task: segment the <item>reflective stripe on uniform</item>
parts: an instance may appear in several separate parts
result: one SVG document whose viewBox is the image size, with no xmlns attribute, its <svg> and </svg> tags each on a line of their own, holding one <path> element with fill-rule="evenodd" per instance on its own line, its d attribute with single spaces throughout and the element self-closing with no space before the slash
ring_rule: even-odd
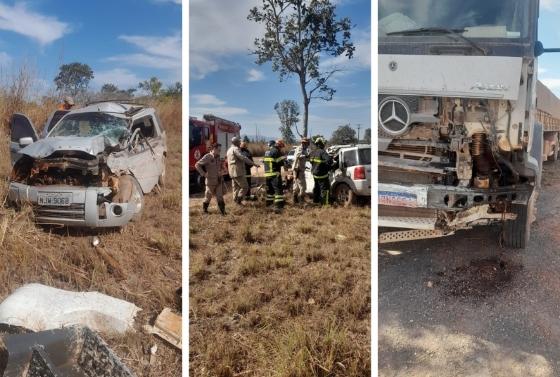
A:
<svg viewBox="0 0 560 377">
<path fill-rule="evenodd" d="M 276 195 L 274 196 L 274 200 L 275 204 L 277 202 L 283 202 L 284 200 L 284 196 L 282 195 Z"/>
<path fill-rule="evenodd" d="M 314 176 L 316 175 L 312 176 L 316 179 L 323 179 L 328 177 L 328 174 L 321 176 Z"/>
<path fill-rule="evenodd" d="M 311 158 L 310 161 L 313 162 L 318 163 L 322 163 L 325 161 L 320 158 Z"/>
<path fill-rule="evenodd" d="M 281 173 L 277 172 L 268 172 L 270 173 L 265 173 L 264 176 L 266 177 L 270 177 L 277 176 Z"/>
</svg>

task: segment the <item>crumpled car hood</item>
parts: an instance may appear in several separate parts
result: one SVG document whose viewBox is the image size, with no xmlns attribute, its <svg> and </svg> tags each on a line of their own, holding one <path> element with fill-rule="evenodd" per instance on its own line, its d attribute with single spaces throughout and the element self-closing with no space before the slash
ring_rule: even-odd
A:
<svg viewBox="0 0 560 377">
<path fill-rule="evenodd" d="M 106 138 L 101 135 L 90 137 L 48 137 L 37 141 L 20 150 L 20 153 L 35 158 L 43 158 L 49 156 L 57 151 L 81 151 L 94 156 L 104 151 L 106 147 Z"/>
</svg>

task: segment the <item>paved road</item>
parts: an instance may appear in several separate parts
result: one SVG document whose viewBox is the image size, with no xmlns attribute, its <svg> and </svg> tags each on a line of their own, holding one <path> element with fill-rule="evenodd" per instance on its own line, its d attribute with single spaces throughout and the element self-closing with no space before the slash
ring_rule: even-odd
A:
<svg viewBox="0 0 560 377">
<path fill-rule="evenodd" d="M 543 187 L 537 202 L 537 219 L 533 224 L 530 244 L 525 251 L 502 249 L 498 245 L 499 228 L 470 230 L 447 238 L 380 246 L 379 260 L 379 376 L 502 376 L 507 377 L 560 376 L 560 163 L 545 165 Z"/>
</svg>

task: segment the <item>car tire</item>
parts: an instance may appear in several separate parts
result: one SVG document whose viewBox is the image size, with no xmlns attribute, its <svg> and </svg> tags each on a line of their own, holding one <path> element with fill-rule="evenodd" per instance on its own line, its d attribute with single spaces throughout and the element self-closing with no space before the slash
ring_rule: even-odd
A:
<svg viewBox="0 0 560 377">
<path fill-rule="evenodd" d="M 345 207 L 351 206 L 356 204 L 357 199 L 355 194 L 348 184 L 344 183 L 340 183 L 335 187 L 334 192 L 334 198 L 337 203 Z"/>
<path fill-rule="evenodd" d="M 534 193 L 526 204 L 512 204 L 511 212 L 517 215 L 517 219 L 505 221 L 503 231 L 502 242 L 503 240 L 503 246 L 515 249 L 524 249 L 528 245 L 530 238 L 530 229 L 532 220 L 534 205 Z"/>
<path fill-rule="evenodd" d="M 165 156 L 163 159 L 163 167 L 162 172 L 159 177 L 157 185 L 159 193 L 163 193 L 165 188 L 166 178 L 166 163 L 167 158 Z"/>
</svg>

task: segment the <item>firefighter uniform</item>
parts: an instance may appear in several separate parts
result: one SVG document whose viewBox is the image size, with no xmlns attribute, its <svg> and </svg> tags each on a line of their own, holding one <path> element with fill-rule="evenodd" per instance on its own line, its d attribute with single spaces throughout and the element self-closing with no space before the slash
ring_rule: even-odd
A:
<svg viewBox="0 0 560 377">
<path fill-rule="evenodd" d="M 241 152 L 239 147 L 241 142 L 237 136 L 232 139 L 232 145 L 227 152 L 228 171 L 231 178 L 232 178 L 233 192 L 233 199 L 237 204 L 241 204 L 242 201 L 248 188 L 247 180 L 245 176 L 246 172 L 245 167 L 246 164 L 253 165 L 258 165 L 246 158 Z"/>
<path fill-rule="evenodd" d="M 324 142 L 320 141 L 315 142 L 317 148 L 310 153 L 310 161 L 312 165 L 312 172 L 314 179 L 313 198 L 313 202 L 325 205 L 329 204 L 329 193 L 330 191 L 329 174 L 333 164 L 333 159 L 324 149 Z"/>
<path fill-rule="evenodd" d="M 215 197 L 222 215 L 225 215 L 225 203 L 223 197 L 223 178 L 221 172 L 221 161 L 219 156 L 219 152 L 217 153 L 210 152 L 203 156 L 200 160 L 196 162 L 195 167 L 200 174 L 206 177 L 205 182 L 205 198 L 203 202 L 203 210 L 206 214 L 208 211 L 208 207 L 212 198 Z"/>
<path fill-rule="evenodd" d="M 263 159 L 264 167 L 264 174 L 267 188 L 266 205 L 268 206 L 275 205 L 276 210 L 281 210 L 284 206 L 284 199 L 282 183 L 281 169 L 285 164 L 286 157 L 281 152 L 279 147 L 273 142 L 269 143 L 270 149 L 266 151 Z"/>
<path fill-rule="evenodd" d="M 251 171 L 252 165 L 246 164 L 245 165 L 245 177 L 247 181 L 248 188 L 245 194 L 245 200 L 250 200 L 252 199 L 251 192 L 252 182 L 251 177 L 252 179 Z M 253 161 L 253 157 L 250 151 L 246 146 L 247 145 L 243 142 L 242 141 L 240 148 L 241 153 L 247 158 L 252 161 Z"/>
</svg>

